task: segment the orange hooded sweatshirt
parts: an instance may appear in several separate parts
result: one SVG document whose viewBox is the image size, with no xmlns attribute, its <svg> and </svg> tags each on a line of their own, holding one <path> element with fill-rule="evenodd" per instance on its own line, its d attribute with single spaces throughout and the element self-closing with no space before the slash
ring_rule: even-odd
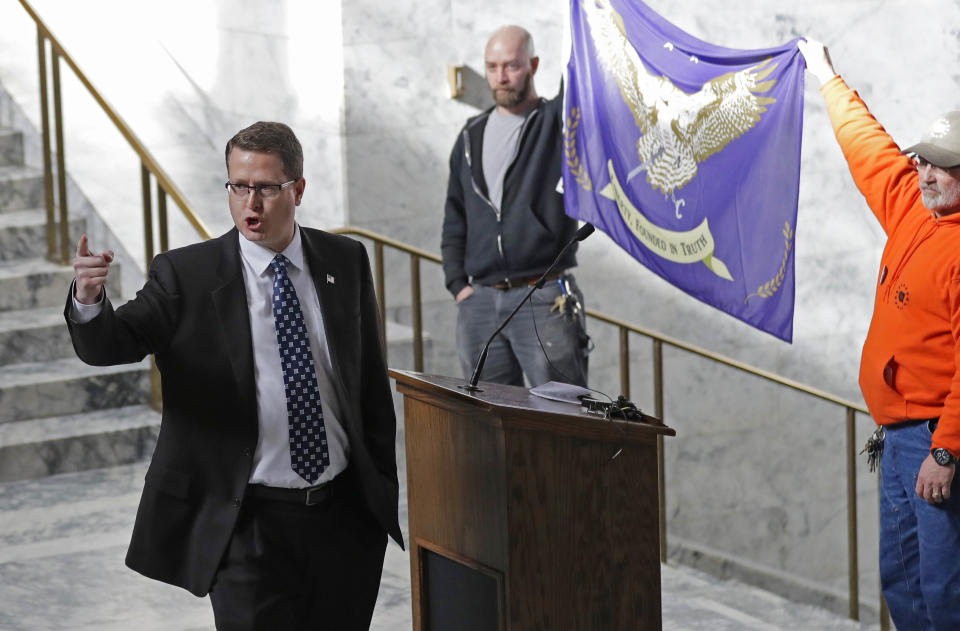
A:
<svg viewBox="0 0 960 631">
<path fill-rule="evenodd" d="M 871 114 L 857 93 L 846 86 L 840 77 L 835 77 L 821 87 L 835 133 L 854 180 L 888 237 L 882 256 L 872 319 L 861 357 L 860 386 L 870 413 L 879 425 L 893 424 L 911 419 L 941 418 L 930 447 L 943 447 L 960 457 L 960 270 L 960 213 L 938 218 L 923 206 L 915 167 Z"/>
</svg>

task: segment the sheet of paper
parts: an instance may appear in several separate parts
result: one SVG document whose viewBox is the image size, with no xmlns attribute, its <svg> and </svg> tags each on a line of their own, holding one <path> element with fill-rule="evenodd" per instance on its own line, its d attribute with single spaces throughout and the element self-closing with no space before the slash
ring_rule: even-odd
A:
<svg viewBox="0 0 960 631">
<path fill-rule="evenodd" d="M 553 381 L 551 381 L 530 389 L 530 393 L 546 399 L 551 400 L 579 405 L 580 401 L 579 397 L 583 395 L 589 395 L 591 391 L 588 389 L 577 385 Z"/>
</svg>

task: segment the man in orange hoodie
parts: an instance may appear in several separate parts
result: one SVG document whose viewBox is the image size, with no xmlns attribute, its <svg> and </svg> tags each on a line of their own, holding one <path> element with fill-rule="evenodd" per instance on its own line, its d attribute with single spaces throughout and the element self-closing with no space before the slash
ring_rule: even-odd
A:
<svg viewBox="0 0 960 631">
<path fill-rule="evenodd" d="M 822 43 L 809 39 L 798 44 L 809 69 L 820 81 L 830 120 L 855 182 L 887 235 L 877 284 L 873 316 L 861 358 L 860 385 L 872 417 L 883 429 L 881 465 L 880 568 L 882 589 L 897 629 L 960 630 L 960 477 L 955 476 L 957 457 L 960 453 L 960 201 L 960 111 L 950 112 L 934 120 L 921 142 L 901 151 L 859 97 L 837 74 Z"/>
</svg>

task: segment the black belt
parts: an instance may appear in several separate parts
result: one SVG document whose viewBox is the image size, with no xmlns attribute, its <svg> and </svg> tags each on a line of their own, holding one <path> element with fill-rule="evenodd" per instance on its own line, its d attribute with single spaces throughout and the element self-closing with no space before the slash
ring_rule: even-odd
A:
<svg viewBox="0 0 960 631">
<path fill-rule="evenodd" d="M 276 487 L 259 484 L 248 484 L 246 490 L 246 497 L 258 500 L 289 503 L 307 506 L 313 506 L 321 504 L 344 492 L 347 476 L 343 472 L 332 480 L 315 486 L 300 489 Z"/>
<path fill-rule="evenodd" d="M 510 278 L 488 285 L 491 287 L 500 290 L 504 290 L 527 286 L 533 286 L 539 279 L 541 275 L 533 275 L 531 276 L 526 276 Z M 544 282 L 555 280 L 563 276 L 563 271 L 549 275 L 544 278 Z"/>
</svg>

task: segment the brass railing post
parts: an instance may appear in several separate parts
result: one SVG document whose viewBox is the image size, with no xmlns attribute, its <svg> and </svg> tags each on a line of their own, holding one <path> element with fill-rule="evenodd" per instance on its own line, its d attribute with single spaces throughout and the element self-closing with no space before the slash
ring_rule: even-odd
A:
<svg viewBox="0 0 960 631">
<path fill-rule="evenodd" d="M 156 189 L 158 212 L 159 248 L 160 253 L 165 252 L 169 249 L 169 230 L 167 212 L 167 196 L 158 179 L 156 182 Z"/>
<path fill-rule="evenodd" d="M 659 502 L 660 557 L 661 563 L 667 563 L 667 528 L 666 513 L 664 443 L 662 435 L 658 434 L 657 439 L 658 494 Z M 653 339 L 653 373 L 655 404 L 655 416 L 664 423 L 663 368 L 662 341 L 658 339 Z"/>
<path fill-rule="evenodd" d="M 629 353 L 629 331 L 624 327 L 618 327 L 619 331 L 619 350 L 621 394 L 628 399 L 630 398 L 630 376 Z"/>
<path fill-rule="evenodd" d="M 54 122 L 57 147 L 57 173 L 59 214 L 60 254 L 59 259 L 61 263 L 66 264 L 71 261 L 69 249 L 69 228 L 65 158 L 60 75 L 59 69 L 60 63 L 60 56 L 56 47 L 52 45 L 52 70 L 54 105 Z"/>
<path fill-rule="evenodd" d="M 374 240 L 374 261 L 375 287 L 377 298 L 378 309 L 380 313 L 380 333 L 385 365 L 387 361 L 386 313 L 385 302 L 385 283 L 384 260 L 384 247 L 382 241 Z"/>
<path fill-rule="evenodd" d="M 145 164 L 141 163 L 141 174 L 142 194 L 143 216 L 144 242 L 145 248 L 145 269 L 148 269 L 154 256 L 154 247 L 152 205 L 150 186 L 150 173 Z"/>
<path fill-rule="evenodd" d="M 411 265 L 410 269 L 411 277 L 411 298 L 412 320 L 414 344 L 414 370 L 418 372 L 423 372 L 423 352 L 422 319 L 421 289 L 420 280 L 420 257 L 415 254 L 410 254 Z"/>
<path fill-rule="evenodd" d="M 166 252 L 169 248 L 169 232 L 166 202 L 166 194 L 158 179 L 156 183 L 159 241 L 159 252 Z M 155 357 L 151 356 L 151 393 L 152 397 L 151 406 L 158 412 L 162 412 L 162 382 L 159 370 L 156 365 Z M 149 172 L 147 176 L 145 192 L 149 199 Z M 152 247 L 147 254 L 150 259 L 148 266 L 152 260 Z M 145 210 L 145 221 L 150 211 Z"/>
<path fill-rule="evenodd" d="M 50 131 L 48 93 L 46 53 L 46 41 L 43 30 L 38 23 L 37 28 L 41 126 L 46 219 L 47 258 L 51 261 L 58 261 L 56 238 L 56 218 L 54 201 L 53 176 Z"/>
<path fill-rule="evenodd" d="M 145 269 L 148 271 L 154 257 L 154 246 L 152 204 L 150 185 L 150 172 L 146 165 L 141 162 L 141 176 L 144 232 L 145 258 Z M 162 381 L 156 362 L 155 357 L 151 355 L 150 362 L 151 406 L 155 411 L 162 412 Z"/>
<path fill-rule="evenodd" d="M 857 512 L 856 481 L 855 410 L 847 406 L 846 411 L 846 442 L 847 488 L 848 561 L 849 617 L 854 620 L 859 620 L 859 589 Z"/>
</svg>

